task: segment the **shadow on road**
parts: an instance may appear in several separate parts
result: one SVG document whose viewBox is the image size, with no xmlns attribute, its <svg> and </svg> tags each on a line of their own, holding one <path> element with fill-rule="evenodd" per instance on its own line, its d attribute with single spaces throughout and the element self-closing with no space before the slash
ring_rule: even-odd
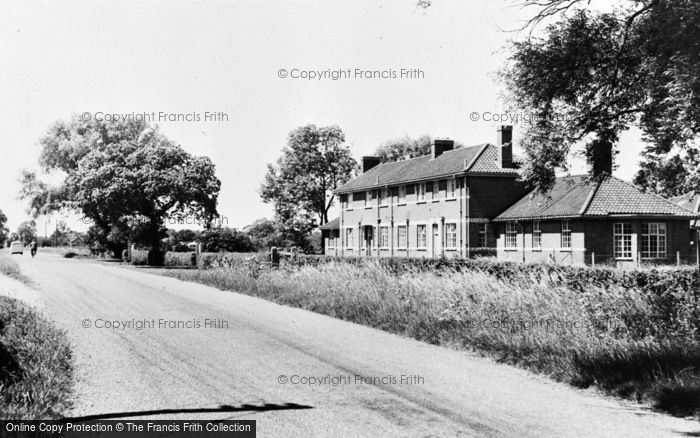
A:
<svg viewBox="0 0 700 438">
<path fill-rule="evenodd" d="M 313 406 L 301 405 L 294 403 L 287 403 L 283 404 L 269 404 L 255 405 L 245 404 L 238 406 L 222 405 L 217 408 L 172 409 L 167 409 L 144 411 L 120 412 L 99 414 L 75 417 L 66 417 L 60 421 L 70 422 L 87 421 L 105 419 L 116 419 L 120 418 L 172 414 L 222 413 L 235 412 L 243 412 L 247 411 L 254 412 L 258 412 L 282 410 L 290 410 L 313 409 Z"/>
</svg>

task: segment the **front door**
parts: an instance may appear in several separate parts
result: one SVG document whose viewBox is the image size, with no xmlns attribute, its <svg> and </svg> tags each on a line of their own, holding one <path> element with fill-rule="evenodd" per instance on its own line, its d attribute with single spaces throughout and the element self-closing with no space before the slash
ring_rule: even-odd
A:
<svg viewBox="0 0 700 438">
<path fill-rule="evenodd" d="M 372 253 L 373 230 L 373 226 L 366 226 L 364 227 L 365 233 L 364 231 L 365 240 L 366 256 L 371 257 Z"/>
<path fill-rule="evenodd" d="M 441 237 L 439 231 L 439 224 L 432 224 L 432 254 L 433 258 L 438 257 L 441 253 Z"/>
</svg>

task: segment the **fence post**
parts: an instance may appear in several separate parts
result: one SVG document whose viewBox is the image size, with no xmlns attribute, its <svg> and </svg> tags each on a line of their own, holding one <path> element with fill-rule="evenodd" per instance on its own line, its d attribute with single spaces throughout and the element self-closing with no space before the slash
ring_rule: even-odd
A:
<svg viewBox="0 0 700 438">
<path fill-rule="evenodd" d="M 595 252 L 592 252 L 591 255 L 592 267 L 595 267 Z"/>
<path fill-rule="evenodd" d="M 637 267 L 640 267 L 641 265 L 641 252 L 638 251 L 637 254 Z"/>
<path fill-rule="evenodd" d="M 200 264 L 201 252 L 201 243 L 197 243 L 195 246 L 195 261 L 194 266 L 197 268 L 199 268 Z"/>
<path fill-rule="evenodd" d="M 279 255 L 278 248 L 276 247 L 271 247 L 270 253 L 271 255 L 271 263 L 273 267 L 278 267 L 279 265 Z"/>
<path fill-rule="evenodd" d="M 676 258 L 677 266 L 680 266 L 681 262 L 680 253 L 680 251 L 677 251 L 676 254 Z"/>
</svg>

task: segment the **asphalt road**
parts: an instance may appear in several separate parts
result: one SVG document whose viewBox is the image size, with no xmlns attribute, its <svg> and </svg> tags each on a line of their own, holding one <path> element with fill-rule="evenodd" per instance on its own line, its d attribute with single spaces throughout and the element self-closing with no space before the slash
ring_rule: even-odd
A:
<svg viewBox="0 0 700 438">
<path fill-rule="evenodd" d="M 36 291 L 4 277 L 0 280 L 0 293 L 10 294 L 39 306 L 69 333 L 75 349 L 78 379 L 73 417 L 103 418 L 224 419 L 256 419 L 261 437 L 409 437 L 413 436 L 538 437 L 677 437 L 700 436 L 699 423 L 659 414 L 635 405 L 603 397 L 592 391 L 577 390 L 530 373 L 466 353 L 430 345 L 298 309 L 287 308 L 255 298 L 180 281 L 113 264 L 63 258 L 42 254 L 35 259 L 15 255 L 23 273 L 35 281 Z M 152 328 L 104 329 L 105 321 L 155 321 Z M 189 323 L 193 328 L 158 328 L 159 320 Z M 305 378 L 325 379 L 319 384 L 303 384 Z M 220 327 L 204 327 L 207 319 Z M 374 381 L 359 381 L 357 375 Z"/>
</svg>

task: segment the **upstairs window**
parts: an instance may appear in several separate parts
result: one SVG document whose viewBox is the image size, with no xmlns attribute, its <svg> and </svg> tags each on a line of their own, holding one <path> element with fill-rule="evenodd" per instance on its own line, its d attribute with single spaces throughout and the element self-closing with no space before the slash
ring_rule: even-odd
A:
<svg viewBox="0 0 700 438">
<path fill-rule="evenodd" d="M 433 181 L 432 186 L 432 199 L 435 200 L 439 198 L 439 181 Z"/>
<path fill-rule="evenodd" d="M 371 191 L 367 191 L 365 195 L 365 207 L 371 207 L 372 205 L 373 192 Z"/>
<path fill-rule="evenodd" d="M 456 180 L 453 178 L 447 180 L 446 189 L 446 197 L 449 198 L 455 198 L 456 196 Z"/>
<path fill-rule="evenodd" d="M 403 186 L 399 186 L 398 191 L 398 204 L 405 204 L 406 200 L 406 187 L 402 185 Z"/>
<path fill-rule="evenodd" d="M 417 201 L 425 201 L 425 195 L 426 187 L 425 183 L 420 183 L 416 185 L 416 191 Z"/>
</svg>

